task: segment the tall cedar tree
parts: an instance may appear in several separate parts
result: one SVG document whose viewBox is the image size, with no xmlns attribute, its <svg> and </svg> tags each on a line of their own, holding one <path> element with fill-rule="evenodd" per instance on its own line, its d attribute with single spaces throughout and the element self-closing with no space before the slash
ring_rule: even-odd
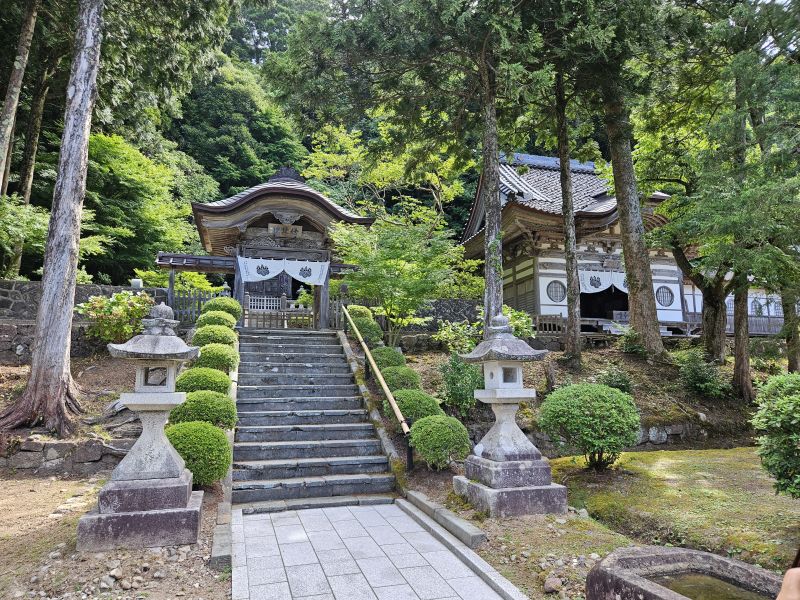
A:
<svg viewBox="0 0 800 600">
<path fill-rule="evenodd" d="M 290 39 L 288 51 L 269 67 L 273 81 L 282 87 L 284 97 L 309 121 L 346 116 L 352 122 L 369 109 L 383 108 L 398 130 L 397 146 L 419 142 L 459 154 L 470 153 L 465 141 L 476 132 L 480 137 L 482 171 L 479 202 L 485 209 L 485 235 L 486 274 L 485 309 L 487 323 L 502 307 L 502 245 L 500 225 L 498 107 L 506 108 L 502 100 L 511 89 L 516 94 L 526 75 L 519 60 L 539 47 L 537 34 L 522 28 L 518 4 L 497 1 L 466 3 L 456 0 L 411 0 L 399 3 L 393 0 L 358 0 L 354 2 L 335 2 L 329 18 L 313 17 L 304 20 Z"/>
<path fill-rule="evenodd" d="M 0 416 L 0 428 L 11 428 L 30 423 L 42 423 L 46 429 L 56 431 L 63 437 L 75 428 L 70 416 L 79 413 L 78 392 L 70 371 L 71 326 L 75 291 L 82 206 L 87 174 L 89 133 L 96 94 L 102 34 L 103 0 L 80 0 L 74 54 L 69 82 L 57 182 L 53 202 L 42 284 L 42 296 L 37 314 L 35 340 L 28 383 L 21 397 Z"/>
</svg>

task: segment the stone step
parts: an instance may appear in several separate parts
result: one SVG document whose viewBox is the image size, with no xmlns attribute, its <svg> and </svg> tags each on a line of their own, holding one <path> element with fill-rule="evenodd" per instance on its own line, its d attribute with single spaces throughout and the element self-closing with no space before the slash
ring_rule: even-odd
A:
<svg viewBox="0 0 800 600">
<path fill-rule="evenodd" d="M 233 477 L 234 481 L 277 479 L 331 475 L 339 474 L 376 473 L 387 473 L 389 469 L 388 458 L 382 454 L 372 456 L 352 456 L 298 459 L 285 459 L 254 461 L 238 461 L 233 464 Z"/>
<path fill-rule="evenodd" d="M 309 338 L 324 337 L 322 338 L 338 337 L 337 332 L 332 330 L 310 330 L 282 328 L 278 329 L 262 329 L 258 328 L 242 327 L 240 330 L 240 335 L 246 337 L 252 337 L 260 339 L 273 336 L 283 336 L 297 338 Z"/>
<path fill-rule="evenodd" d="M 264 399 L 283 398 L 310 398 L 344 396 L 356 396 L 359 392 L 359 388 L 354 383 L 347 384 L 329 385 L 324 384 L 304 385 L 237 385 L 237 399 L 260 398 Z"/>
<path fill-rule="evenodd" d="M 333 385 L 354 384 L 354 378 L 352 373 L 337 373 L 337 374 L 325 373 L 243 373 L 239 370 L 238 381 L 239 386 L 273 386 L 277 385 L 284 386 L 291 385 Z"/>
<path fill-rule="evenodd" d="M 362 422 L 367 420 L 367 412 L 364 408 L 348 410 L 300 410 L 294 411 L 286 410 L 264 411 L 238 411 L 238 427 L 245 427 L 279 425 L 293 425 L 326 424 Z"/>
<path fill-rule="evenodd" d="M 275 500 L 360 494 L 386 493 L 394 490 L 395 484 L 394 476 L 390 474 L 380 474 L 364 473 L 362 474 L 349 474 L 283 479 L 238 481 L 233 482 L 232 501 L 238 503 Z"/>
<path fill-rule="evenodd" d="M 334 354 L 330 353 L 294 352 L 248 352 L 240 350 L 241 363 L 255 363 L 264 364 L 293 362 L 302 363 L 321 364 L 348 365 L 343 353 Z"/>
<path fill-rule="evenodd" d="M 277 345 L 286 344 L 290 345 L 307 344 L 317 346 L 341 346 L 340 340 L 337 335 L 325 336 L 299 336 L 277 335 L 270 335 L 268 336 L 239 336 L 240 344 L 264 345 L 268 344 L 273 345 Z"/>
<path fill-rule="evenodd" d="M 341 506 L 369 506 L 390 504 L 394 503 L 394 496 L 388 495 L 353 495 L 298 499 L 292 499 L 234 504 L 235 509 L 241 509 L 244 515 L 284 512 L 282 511 L 321 508 L 329 508 Z"/>
<path fill-rule="evenodd" d="M 238 426 L 235 436 L 235 441 L 239 442 L 262 441 L 293 441 L 343 439 L 367 439 L 375 437 L 375 429 L 372 423 L 345 423 L 341 424 L 309 424 L 297 425 L 287 424 L 263 426 Z"/>
<path fill-rule="evenodd" d="M 352 372 L 349 365 L 344 361 L 334 364 L 303 362 L 273 362 L 269 363 L 257 362 L 240 362 L 238 371 L 240 375 L 245 374 L 276 373 L 319 374 L 351 374 Z"/>
<path fill-rule="evenodd" d="M 382 454 L 382 448 L 378 439 L 357 440 L 341 439 L 339 440 L 311 441 L 243 442 L 234 443 L 233 455 L 234 461 L 274 460 L 288 458 L 320 458 L 365 455 L 377 455 Z"/>
<path fill-rule="evenodd" d="M 359 396 L 337 396 L 306 398 L 301 397 L 289 398 L 265 398 L 261 397 L 243 398 L 237 398 L 237 410 L 242 411 L 292 411 L 315 410 L 354 410 L 363 408 L 363 399 Z"/>
<path fill-rule="evenodd" d="M 344 350 L 340 344 L 332 345 L 319 345 L 308 342 L 301 342 L 299 341 L 295 343 L 283 344 L 269 342 L 259 343 L 244 343 L 240 342 L 240 352 L 247 353 L 259 352 L 266 353 L 304 353 L 312 355 L 323 354 L 344 355 Z"/>
</svg>

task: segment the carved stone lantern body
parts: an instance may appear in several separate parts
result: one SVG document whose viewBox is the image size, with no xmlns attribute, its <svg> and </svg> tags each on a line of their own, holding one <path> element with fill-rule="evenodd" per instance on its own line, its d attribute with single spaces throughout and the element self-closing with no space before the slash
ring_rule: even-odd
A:
<svg viewBox="0 0 800 600">
<path fill-rule="evenodd" d="M 185 400 L 185 393 L 174 391 L 177 372 L 182 363 L 197 356 L 199 348 L 187 346 L 175 333 L 172 309 L 162 303 L 151 310 L 150 317 L 143 320 L 144 332 L 123 344 L 108 344 L 112 356 L 131 361 L 136 369 L 134 392 L 121 394 L 120 402 L 139 416 L 142 424 L 142 433 L 128 453 L 112 472 L 110 481 L 100 490 L 97 509 L 84 516 L 78 525 L 78 549 L 95 551 L 119 547 L 146 547 L 196 543 L 199 533 L 202 491 L 192 492 L 192 477 L 183 460 L 163 432 L 171 410 Z"/>
<path fill-rule="evenodd" d="M 453 478 L 455 491 L 469 500 L 474 506 L 495 516 L 544 513 L 566 513 L 566 488 L 552 483 L 550 466 L 536 447 L 517 425 L 515 417 L 521 401 L 530 402 L 535 398 L 535 390 L 524 388 L 522 367 L 524 362 L 542 359 L 548 351 L 534 349 L 511 333 L 507 318 L 501 315 L 493 318 L 488 337 L 470 353 L 463 356 L 465 362 L 482 362 L 485 388 L 474 392 L 476 399 L 491 406 L 497 421 L 475 447 L 465 464 L 466 475 Z"/>
</svg>

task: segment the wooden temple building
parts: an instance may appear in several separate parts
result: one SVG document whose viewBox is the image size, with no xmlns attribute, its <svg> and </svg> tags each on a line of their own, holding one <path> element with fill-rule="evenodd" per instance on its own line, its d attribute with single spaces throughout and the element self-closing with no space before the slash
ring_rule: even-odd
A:
<svg viewBox="0 0 800 600">
<path fill-rule="evenodd" d="M 521 154 L 515 154 L 502 160 L 500 171 L 504 265 L 504 300 L 509 306 L 532 314 L 541 330 L 558 331 L 566 315 L 566 276 L 561 191 L 558 158 Z M 593 163 L 572 161 L 571 165 L 581 291 L 580 304 L 583 330 L 587 332 L 615 332 L 616 324 L 628 321 L 628 301 L 616 200 L 609 192 L 608 184 L 600 177 Z M 669 251 L 653 248 L 650 252 L 653 286 L 661 329 L 664 335 L 687 334 L 697 331 L 701 323 L 702 295 L 680 269 Z M 780 298 L 757 288 L 750 291 L 750 330 L 753 335 L 775 334 L 781 329 L 783 321 Z M 463 241 L 468 258 L 482 258 L 484 253 L 483 226 L 485 209 L 479 201 L 479 189 L 465 228 Z M 664 221 L 654 210 L 668 196 L 657 192 L 643 201 L 643 221 L 648 231 Z M 733 299 L 728 298 L 728 312 L 733 313 Z M 728 327 L 732 330 L 732 318 L 728 318 Z"/>
<path fill-rule="evenodd" d="M 174 277 L 177 271 L 233 274 L 233 295 L 243 305 L 245 325 L 269 328 L 285 325 L 290 321 L 292 326 L 326 328 L 330 326 L 329 280 L 331 276 L 341 272 L 346 266 L 336 262 L 328 234 L 331 223 L 340 222 L 369 225 L 374 219 L 350 212 L 307 185 L 293 169 L 283 168 L 266 182 L 243 191 L 229 198 L 207 203 L 193 203 L 192 208 L 201 242 L 208 255 L 159 253 L 156 262 L 159 268 L 170 270 L 169 299 L 180 315 L 181 307 L 175 303 Z M 314 304 L 311 308 L 294 303 L 303 284 L 314 288 Z"/>
</svg>

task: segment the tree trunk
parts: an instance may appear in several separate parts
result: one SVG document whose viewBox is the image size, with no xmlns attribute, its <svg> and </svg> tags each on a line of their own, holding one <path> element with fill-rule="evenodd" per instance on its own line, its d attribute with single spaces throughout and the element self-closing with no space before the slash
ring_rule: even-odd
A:
<svg viewBox="0 0 800 600">
<path fill-rule="evenodd" d="M 727 308 L 725 287 L 724 283 L 714 286 L 705 286 L 701 289 L 703 296 L 702 319 L 702 340 L 705 352 L 709 360 L 721 364 L 725 362 L 726 351 L 727 325 Z"/>
<path fill-rule="evenodd" d="M 489 326 L 493 317 L 501 314 L 503 302 L 503 278 L 501 224 L 501 203 L 499 193 L 499 154 L 496 109 L 496 76 L 494 67 L 485 60 L 481 70 L 483 86 L 483 123 L 481 192 L 485 209 L 485 268 L 484 335 L 489 335 Z"/>
<path fill-rule="evenodd" d="M 56 430 L 62 437 L 75 429 L 69 415 L 80 412 L 77 396 L 77 387 L 71 377 L 70 362 L 71 333 L 82 207 L 85 190 L 88 161 L 88 145 L 92 114 L 97 89 L 96 81 L 100 60 L 103 0 L 80 0 L 76 32 L 76 45 L 67 91 L 67 98 L 57 180 L 55 186 L 42 281 L 42 295 L 37 316 L 30 375 L 27 386 L 20 398 L 0 416 L 0 428 L 12 428 L 25 424 L 42 422 L 47 430 Z"/>
<path fill-rule="evenodd" d="M 13 135 L 12 134 L 14 122 L 33 35 L 35 27 L 40 0 L 28 0 L 26 11 L 23 20 L 14 62 L 12 68 L 4 101 L 0 115 L 0 175 L 6 173 L 6 163 Z"/>
<path fill-rule="evenodd" d="M 4 196 L 7 195 L 10 176 L 10 172 L 13 155 L 13 145 L 16 123 L 16 119 L 13 119 L 6 153 L 4 170 L 0 174 L 0 196 Z"/>
<path fill-rule="evenodd" d="M 26 133 L 23 160 L 20 170 L 20 186 L 19 193 L 24 204 L 29 204 L 32 190 L 39 139 L 46 101 L 49 90 L 49 80 L 54 72 L 45 68 L 36 86 L 31 102 Z M 20 240 L 14 247 L 13 252 L 6 276 L 11 279 L 16 278 L 19 274 L 24 246 L 24 240 Z"/>
<path fill-rule="evenodd" d="M 575 221 L 570 164 L 570 153 L 567 117 L 567 102 L 565 93 L 563 72 L 557 71 L 555 81 L 555 103 L 557 126 L 558 156 L 559 160 L 565 247 L 567 290 L 567 321 L 565 335 L 565 355 L 572 368 L 581 369 L 580 309 L 580 287 L 578 269 Z"/>
<path fill-rule="evenodd" d="M 746 276 L 734 274 L 736 282 L 734 293 L 734 336 L 735 346 L 733 384 L 734 392 L 746 403 L 752 402 L 755 397 L 750 368 L 749 337 L 748 296 L 749 285 Z"/>
<path fill-rule="evenodd" d="M 641 214 L 640 201 L 635 176 L 631 151 L 631 127 L 623 93 L 618 83 L 613 78 L 606 81 L 603 90 L 604 119 L 612 161 L 614 184 L 617 203 L 629 297 L 630 324 L 640 337 L 640 341 L 649 355 L 660 356 L 664 354 L 656 308 L 648 250 L 644 237 L 644 226 Z"/>
<path fill-rule="evenodd" d="M 782 306 L 784 318 L 784 325 L 783 330 L 787 347 L 788 369 L 788 373 L 795 373 L 800 372 L 800 318 L 797 313 L 797 306 L 798 296 L 796 291 L 792 290 L 784 290 L 782 294 Z"/>
</svg>

